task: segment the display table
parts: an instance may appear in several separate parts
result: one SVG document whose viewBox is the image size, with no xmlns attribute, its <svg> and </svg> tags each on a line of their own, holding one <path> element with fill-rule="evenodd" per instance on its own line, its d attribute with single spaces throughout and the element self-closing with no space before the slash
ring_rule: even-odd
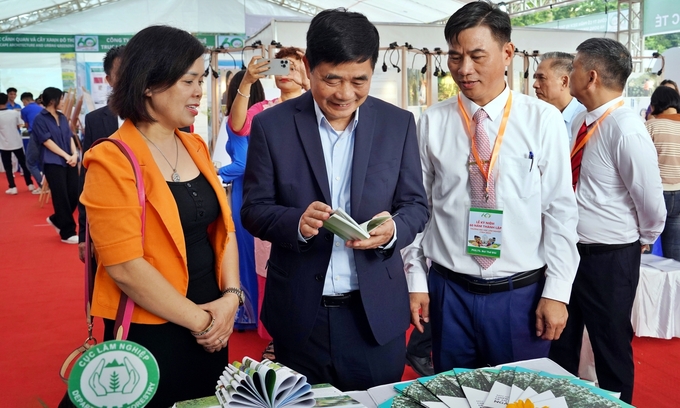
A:
<svg viewBox="0 0 680 408">
<path fill-rule="evenodd" d="M 675 337 L 680 337 L 680 290 L 680 262 L 645 253 L 642 258 L 640 277 L 631 317 L 633 328 L 637 337 L 650 337 L 668 339 Z"/>
</svg>

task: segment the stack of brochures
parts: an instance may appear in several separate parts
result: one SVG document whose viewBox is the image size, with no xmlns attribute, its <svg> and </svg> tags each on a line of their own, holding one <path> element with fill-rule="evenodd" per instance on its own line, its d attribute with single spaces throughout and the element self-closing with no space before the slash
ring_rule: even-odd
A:
<svg viewBox="0 0 680 408">
<path fill-rule="evenodd" d="M 251 407 L 260 408 L 277 408 L 281 407 L 310 408 L 315 405 L 314 395 L 311 387 L 308 383 L 306 377 L 284 366 L 265 359 L 259 362 L 249 357 L 244 357 L 241 363 L 237 361 L 228 365 L 217 383 L 216 395 L 222 407 L 239 408 Z"/>
<path fill-rule="evenodd" d="M 503 367 L 499 369 L 456 369 L 433 376 L 420 378 L 411 382 L 399 383 L 394 386 L 399 395 L 379 405 L 379 408 L 500 408 L 522 406 L 518 401 L 531 401 L 531 405 L 537 408 L 606 408 L 631 407 L 607 391 L 597 388 L 593 384 L 571 376 L 558 376 L 543 372 L 538 372 L 518 367 Z"/>
</svg>

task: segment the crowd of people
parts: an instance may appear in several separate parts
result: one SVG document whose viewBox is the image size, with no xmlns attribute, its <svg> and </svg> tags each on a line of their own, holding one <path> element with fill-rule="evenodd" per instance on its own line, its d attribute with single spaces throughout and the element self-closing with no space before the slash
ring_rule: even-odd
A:
<svg viewBox="0 0 680 408">
<path fill-rule="evenodd" d="M 51 189 L 55 213 L 47 219 L 65 243 L 79 243 L 81 261 L 86 255 L 84 225 L 89 222 L 97 267 L 91 313 L 105 320 L 105 339 L 114 339 L 114 320 L 122 292 L 136 303 L 128 338 L 150 349 L 163 373 L 151 406 L 169 406 L 178 401 L 210 395 L 228 359 L 227 344 L 234 329 L 255 329 L 261 320 L 273 340 L 265 355 L 305 375 L 310 383 L 330 383 L 343 390 L 363 389 L 400 380 L 406 360 L 424 375 L 457 367 L 474 368 L 548 356 L 576 375 L 584 326 L 589 330 L 599 385 L 632 401 L 634 373 L 630 316 L 638 282 L 641 253 L 661 235 L 664 255 L 680 260 L 680 94 L 671 80 L 653 92 L 647 125 L 625 104 L 622 94 L 633 65 L 630 54 L 620 42 L 594 37 L 578 45 L 575 56 L 565 52 L 544 53 L 534 75 L 535 98 L 510 90 L 504 76 L 515 50 L 509 16 L 491 2 L 469 2 L 450 17 L 443 33 L 449 47 L 447 65 L 461 94 L 427 108 L 417 123 L 411 113 L 368 95 L 380 45 L 377 29 L 364 15 L 342 9 L 321 11 L 310 23 L 305 51 L 294 47 L 281 48 L 275 57 L 290 59 L 291 74 L 274 77 L 281 97 L 266 101 L 260 79 L 267 75 L 267 62 L 256 57 L 231 79 L 226 95 L 229 165 L 215 168 L 203 138 L 188 131 L 198 113 L 204 73 L 204 46 L 187 32 L 167 26 L 150 26 L 107 54 L 103 64 L 112 92 L 107 105 L 85 116 L 82 171 L 78 173 L 79 154 L 66 118 L 59 112 L 62 90 L 45 88 L 39 105 L 27 92 L 21 96 L 26 106 L 18 114 L 14 91 L 0 94 L 0 149 L 5 169 L 11 168 L 11 153 L 17 157 L 29 190 L 39 191 L 44 175 Z M 360 222 L 387 214 L 394 217 L 371 232 L 369 239 L 344 241 L 322 226 L 340 208 Z M 146 193 L 144 212 L 138 203 L 137 184 L 127 157 L 114 145 L 94 143 L 108 137 L 125 142 L 139 161 Z M 254 239 L 271 242 L 263 300 L 255 273 Z M 25 158 L 18 130 L 23 125 L 31 135 Z M 494 227 L 487 237 L 477 228 L 479 216 Z M 405 335 L 411 323 L 418 330 L 407 351 Z M 10 194 L 18 194 L 12 171 L 6 171 Z M 232 183 L 229 202 L 221 183 Z M 78 232 L 72 214 L 79 205 Z"/>
</svg>

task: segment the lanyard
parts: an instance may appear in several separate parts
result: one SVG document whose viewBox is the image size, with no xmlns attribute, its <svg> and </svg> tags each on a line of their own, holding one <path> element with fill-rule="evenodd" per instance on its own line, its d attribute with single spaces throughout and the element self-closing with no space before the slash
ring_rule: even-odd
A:
<svg viewBox="0 0 680 408">
<path fill-rule="evenodd" d="M 512 104 L 512 92 L 510 92 L 505 106 L 502 120 L 489 162 L 488 170 L 485 170 L 483 162 L 480 158 L 476 147 L 474 133 L 471 128 L 470 118 L 464 108 L 462 102 L 460 95 L 458 97 L 458 106 L 465 123 L 468 134 L 471 140 L 471 151 L 475 159 L 477 165 L 485 180 L 485 189 L 488 195 L 488 182 L 492 174 L 492 170 L 497 160 L 507 124 Z"/>
<path fill-rule="evenodd" d="M 592 127 L 586 134 L 582 140 L 576 145 L 572 149 L 570 157 L 574 157 L 577 152 L 583 147 L 593 134 L 601 122 L 612 112 L 620 107 L 624 105 L 624 101 L 622 100 L 616 104 L 612 106 L 596 121 Z"/>
</svg>

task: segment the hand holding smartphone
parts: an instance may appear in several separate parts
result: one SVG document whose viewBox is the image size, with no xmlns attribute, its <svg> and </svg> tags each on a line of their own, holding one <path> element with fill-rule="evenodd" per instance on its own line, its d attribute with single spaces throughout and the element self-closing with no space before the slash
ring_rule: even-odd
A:
<svg viewBox="0 0 680 408">
<path fill-rule="evenodd" d="M 291 63 L 290 60 L 283 58 L 285 59 L 273 59 L 269 60 L 267 67 L 270 68 L 262 73 L 268 75 L 281 75 L 286 76 L 290 74 L 290 68 Z"/>
</svg>

